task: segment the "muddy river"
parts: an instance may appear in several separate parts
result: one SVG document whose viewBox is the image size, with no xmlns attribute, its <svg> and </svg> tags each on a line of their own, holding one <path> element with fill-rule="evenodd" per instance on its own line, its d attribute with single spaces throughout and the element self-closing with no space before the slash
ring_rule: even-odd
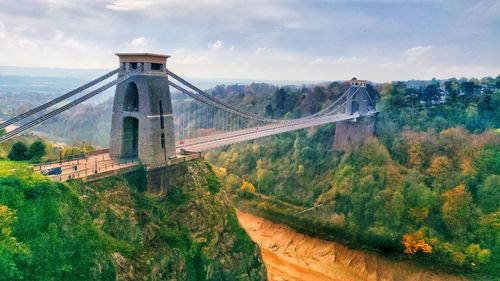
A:
<svg viewBox="0 0 500 281">
<path fill-rule="evenodd" d="M 260 247 L 262 255 L 268 271 L 269 280 L 274 281 L 356 281 L 361 280 L 420 281 L 425 280 L 440 281 L 467 280 L 462 277 L 432 271 L 406 261 L 395 261 L 376 254 L 360 250 L 355 250 L 334 242 L 322 240 L 298 233 L 285 225 L 277 224 L 251 214 L 237 210 L 238 219 L 249 235 Z"/>
</svg>

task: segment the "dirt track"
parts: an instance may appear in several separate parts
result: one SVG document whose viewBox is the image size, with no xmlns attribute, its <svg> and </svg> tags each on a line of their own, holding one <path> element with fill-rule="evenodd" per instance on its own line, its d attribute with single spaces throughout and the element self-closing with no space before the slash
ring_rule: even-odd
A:
<svg viewBox="0 0 500 281">
<path fill-rule="evenodd" d="M 238 219 L 253 240 L 260 245 L 262 255 L 268 271 L 269 281 L 307 281 L 311 280 L 318 281 L 355 281 L 362 280 L 419 281 L 424 280 L 437 281 L 467 280 L 462 277 L 436 273 L 417 266 L 409 262 L 403 262 L 393 261 L 375 254 L 359 250 L 353 250 L 337 243 L 314 238 L 298 233 L 286 226 L 273 223 L 262 218 L 237 210 Z"/>
</svg>

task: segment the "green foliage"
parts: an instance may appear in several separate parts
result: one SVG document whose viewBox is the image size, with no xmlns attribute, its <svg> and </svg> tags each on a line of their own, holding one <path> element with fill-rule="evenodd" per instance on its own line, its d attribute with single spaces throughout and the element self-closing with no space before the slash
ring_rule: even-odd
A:
<svg viewBox="0 0 500 281">
<path fill-rule="evenodd" d="M 478 202 L 480 207 L 484 212 L 488 213 L 493 212 L 498 210 L 500 199 L 500 175 L 492 174 L 485 179 L 483 183 L 479 187 L 477 193 Z"/>
<path fill-rule="evenodd" d="M 232 251 L 238 253 L 252 254 L 256 251 L 256 247 L 243 228 L 239 224 L 236 216 L 233 212 L 229 212 L 227 216 L 227 226 L 232 229 L 235 234 L 236 239 L 233 244 Z"/>
<path fill-rule="evenodd" d="M 254 275 L 264 272 L 255 251 L 256 247 L 239 225 L 232 209 L 222 200 L 207 194 L 208 184 L 202 179 L 213 175 L 202 162 L 189 162 L 179 169 L 192 170 L 168 196 L 156 196 L 142 191 L 146 174 L 144 170 L 135 171 L 124 176 L 111 177 L 90 183 L 72 181 L 65 184 L 55 183 L 26 169 L 27 164 L 22 162 L 0 161 L 0 280 L 116 280 L 124 277 L 134 279 L 144 278 L 178 280 L 260 280 Z M 234 245 L 235 254 L 231 249 L 219 248 L 220 242 Z M 223 229 L 219 229 L 220 219 L 226 222 Z"/>
<path fill-rule="evenodd" d="M 26 245 L 18 242 L 16 238 L 12 234 L 12 226 L 16 219 L 17 219 L 13 211 L 6 206 L 0 204 L 0 280 L 23 280 L 24 274 L 21 267 L 30 259 L 30 253 Z"/>
<path fill-rule="evenodd" d="M 188 196 L 180 187 L 177 186 L 172 188 L 167 197 L 167 201 L 172 204 L 175 205 L 179 205 L 183 204 L 187 201 L 189 197 Z"/>
<path fill-rule="evenodd" d="M 47 154 L 46 150 L 46 146 L 42 141 L 38 140 L 37 140 L 30 145 L 29 150 L 29 154 L 30 158 L 34 161 L 40 161 L 42 157 L 46 155 Z"/>
<path fill-rule="evenodd" d="M 207 163 L 207 167 L 209 171 L 208 175 L 206 177 L 207 182 L 209 191 L 214 194 L 218 192 L 219 192 L 222 187 L 210 164 Z"/>
<path fill-rule="evenodd" d="M 419 238 L 412 242 L 426 250 L 414 253 L 420 260 L 450 268 L 484 273 L 497 271 L 500 254 L 498 211 L 499 205 L 498 191 L 500 170 L 500 146 L 499 121 L 500 91 L 480 90 L 476 80 L 455 80 L 443 84 L 450 95 L 442 103 L 439 81 L 435 80 L 420 88 L 409 88 L 403 83 L 385 84 L 377 88 L 382 92 L 375 126 L 377 138 L 368 139 L 356 150 L 344 155 L 336 155 L 330 150 L 333 137 L 333 126 L 287 133 L 250 143 L 235 145 L 217 152 L 209 152 L 208 159 L 216 166 L 225 169 L 225 180 L 232 177 L 256 183 L 256 194 L 237 197 L 241 204 L 249 204 L 262 215 L 301 230 L 309 231 L 316 226 L 332 226 L 331 217 L 340 215 L 342 228 L 334 230 L 354 245 L 363 245 L 387 253 L 404 254 L 403 237 Z M 273 203 L 258 203 L 263 200 L 279 200 L 296 207 L 324 206 L 324 221 L 305 221 Z M 294 102 L 293 95 L 288 101 L 283 99 L 290 91 L 277 91 L 268 111 L 282 116 L 303 109 L 303 104 L 290 107 L 285 106 Z M 323 89 L 317 89 L 311 93 L 319 99 L 323 98 Z M 329 233 L 318 229 L 317 233 L 328 237 Z M 228 189 L 242 196 L 241 190 Z M 275 105 L 279 101 L 281 109 Z"/>
<path fill-rule="evenodd" d="M 8 158 L 11 160 L 18 161 L 25 160 L 29 159 L 28 147 L 22 142 L 16 142 L 12 147 L 9 153 Z"/>
<path fill-rule="evenodd" d="M 16 210 L 17 220 L 13 225 L 12 235 L 31 252 L 29 263 L 16 261 L 16 265 L 24 274 L 23 278 L 27 280 L 65 280 L 100 279 L 104 276 L 113 275 L 105 265 L 110 262 L 102 257 L 101 243 L 96 235 L 96 230 L 82 210 L 77 198 L 69 192 L 64 186 L 43 180 L 37 180 L 29 176 L 21 178 L 13 176 L 0 177 L 0 203 Z M 101 263 L 103 266 L 102 271 L 98 271 L 95 265 Z M 10 280 L 20 280 L 15 277 Z"/>
</svg>

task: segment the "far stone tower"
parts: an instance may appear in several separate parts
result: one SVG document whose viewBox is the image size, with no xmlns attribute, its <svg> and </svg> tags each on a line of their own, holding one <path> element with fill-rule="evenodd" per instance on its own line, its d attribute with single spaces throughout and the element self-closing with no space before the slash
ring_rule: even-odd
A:
<svg viewBox="0 0 500 281">
<path fill-rule="evenodd" d="M 112 119 L 110 154 L 112 158 L 138 158 L 142 164 L 160 165 L 176 154 L 175 148 L 174 129 L 171 99 L 166 71 L 166 61 L 169 56 L 165 55 L 145 53 L 118 53 L 120 68 L 119 76 L 133 69 L 143 67 L 142 71 L 124 82 L 117 85 L 114 100 Z"/>
</svg>

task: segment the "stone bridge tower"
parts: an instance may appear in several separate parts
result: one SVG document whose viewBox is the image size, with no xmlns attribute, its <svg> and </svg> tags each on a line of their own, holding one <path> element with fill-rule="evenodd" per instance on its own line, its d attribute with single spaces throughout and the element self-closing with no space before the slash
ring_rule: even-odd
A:
<svg viewBox="0 0 500 281">
<path fill-rule="evenodd" d="M 369 110 L 369 106 L 371 105 L 369 101 L 369 95 L 366 89 L 367 81 L 365 80 L 358 80 L 354 77 L 350 82 L 348 101 L 346 104 L 346 113 L 349 114 L 358 113 L 362 116 L 367 115 Z"/>
<path fill-rule="evenodd" d="M 142 72 L 117 85 L 114 100 L 112 120 L 110 154 L 112 158 L 138 158 L 142 164 L 160 165 L 176 154 L 175 148 L 174 129 L 171 99 L 166 71 L 166 61 L 169 56 L 156 54 L 142 53 L 119 53 L 120 71 L 118 75 L 122 75 L 131 70 L 139 67 L 143 68 Z"/>
<path fill-rule="evenodd" d="M 359 146 L 360 143 L 374 134 L 374 122 L 369 112 L 375 110 L 374 106 L 371 102 L 369 94 L 366 88 L 367 81 L 354 78 L 350 82 L 349 93 L 344 113 L 349 114 L 359 113 L 360 117 L 354 120 L 342 121 L 336 123 L 333 149 L 336 151 L 348 151 Z"/>
</svg>

